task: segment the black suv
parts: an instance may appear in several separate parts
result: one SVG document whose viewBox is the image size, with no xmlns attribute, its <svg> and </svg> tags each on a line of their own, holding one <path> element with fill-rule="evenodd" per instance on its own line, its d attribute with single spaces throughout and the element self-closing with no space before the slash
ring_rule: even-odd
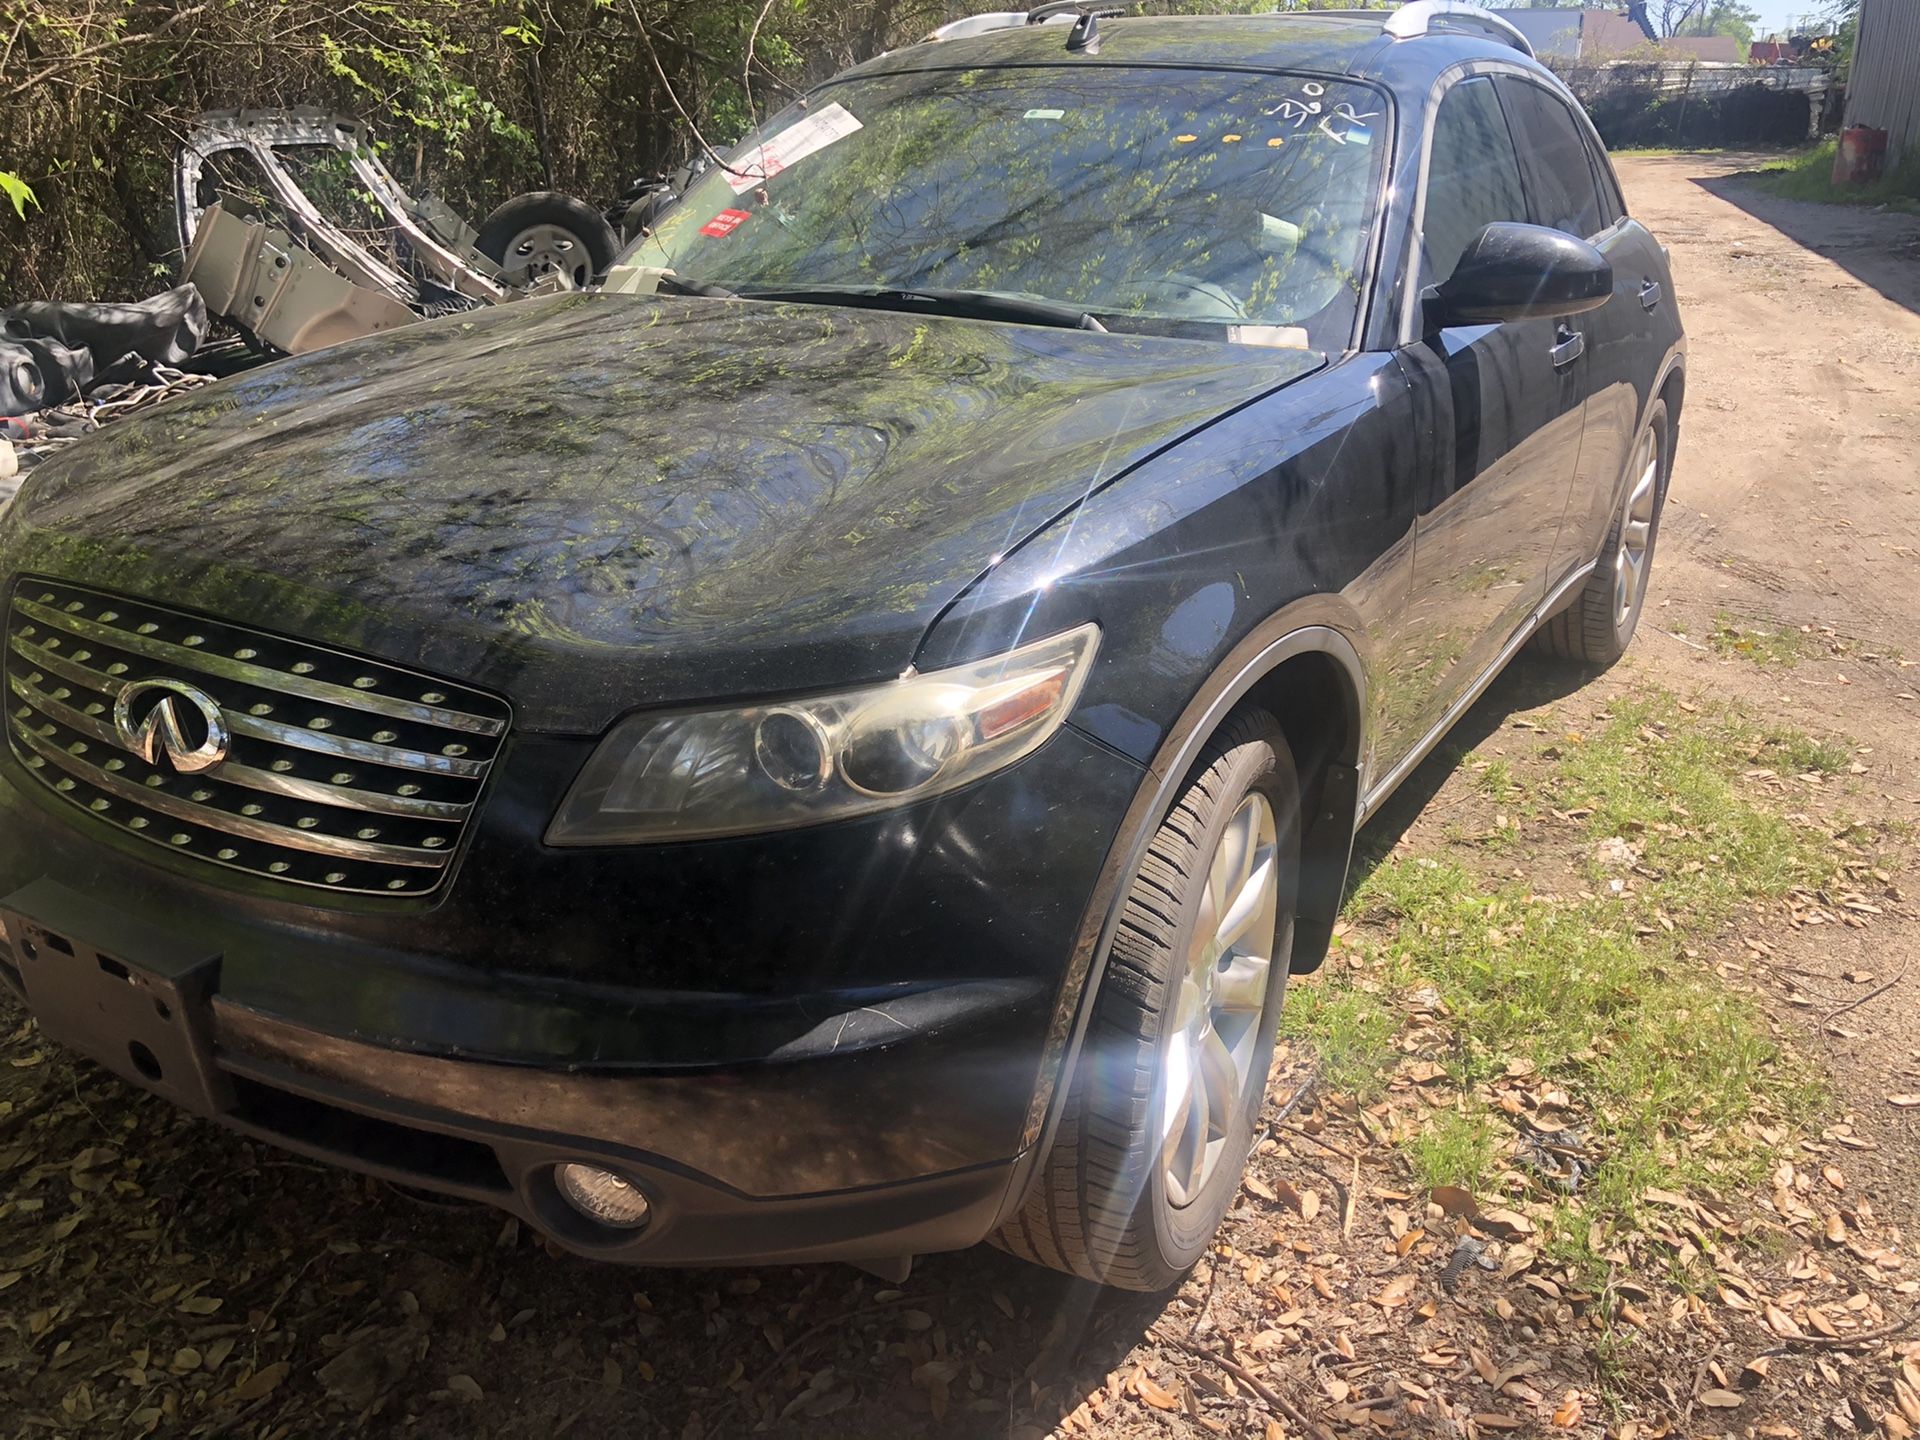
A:
<svg viewBox="0 0 1920 1440">
<path fill-rule="evenodd" d="M 47 1034 L 190 1109 L 306 1154 L 505 1207 L 580 1252 L 647 1264 L 855 1258 L 878 1267 L 990 1237 L 1029 1258 L 1119 1286 L 1160 1287 L 1194 1261 L 1238 1187 L 1288 974 L 1313 969 L 1328 943 L 1355 830 L 1528 638 L 1597 665 L 1621 654 L 1640 610 L 1682 402 L 1684 350 L 1663 250 L 1626 211 L 1602 146 L 1563 86 L 1486 13 L 1427 3 L 1373 18 L 982 16 L 822 84 L 700 178 L 596 291 L 430 321 L 254 371 L 118 425 L 38 469 L 4 518 L 8 751 L 0 761 L 0 901 L 17 985 Z"/>
</svg>

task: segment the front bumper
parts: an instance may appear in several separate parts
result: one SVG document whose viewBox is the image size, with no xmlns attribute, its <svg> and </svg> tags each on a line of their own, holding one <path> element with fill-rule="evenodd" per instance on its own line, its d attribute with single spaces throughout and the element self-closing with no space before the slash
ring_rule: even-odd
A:
<svg viewBox="0 0 1920 1440">
<path fill-rule="evenodd" d="M 559 742 L 533 741 L 506 766 L 454 884 L 433 904 L 321 907 L 127 847 L 0 766 L 0 902 L 14 943 L 13 978 L 49 1033 L 130 1080 L 253 1136 L 372 1174 L 493 1203 L 583 1253 L 653 1265 L 861 1258 L 966 1247 L 990 1233 L 1021 1195 L 1037 1086 L 1064 1036 L 1062 975 L 1115 830 L 1141 778 L 1136 766 L 1068 729 L 1027 761 L 959 795 L 874 819 L 774 837 L 619 852 L 551 852 L 537 843 L 554 791 L 572 776 Z M 629 1174 L 655 1207 L 644 1230 L 622 1234 L 584 1224 L 560 1200 L 548 1176 L 559 1160 L 596 1162 Z M 713 915 L 704 900 L 741 896 L 733 912 Z"/>
</svg>

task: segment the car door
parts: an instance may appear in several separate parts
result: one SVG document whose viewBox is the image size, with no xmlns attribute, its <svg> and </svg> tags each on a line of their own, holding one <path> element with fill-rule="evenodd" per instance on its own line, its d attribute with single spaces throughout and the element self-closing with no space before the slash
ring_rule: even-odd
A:
<svg viewBox="0 0 1920 1440">
<path fill-rule="evenodd" d="M 1429 495 L 1415 529 L 1412 612 L 1404 632 L 1412 651 L 1391 662 L 1417 672 L 1423 683 L 1401 685 L 1418 706 L 1395 737 L 1415 744 L 1445 720 L 1540 602 L 1575 470 L 1583 425 L 1581 343 L 1566 323 L 1551 318 L 1438 327 L 1419 316 L 1398 355 L 1411 385 Z M 1416 214 L 1419 232 L 1415 294 L 1447 279 L 1469 242 L 1490 222 L 1532 220 L 1517 145 L 1489 76 L 1463 76 L 1444 92 L 1434 116 L 1427 178 Z"/>
<path fill-rule="evenodd" d="M 1527 137 L 1520 154 L 1535 222 L 1588 238 L 1614 267 L 1615 293 L 1605 305 L 1570 322 L 1585 344 L 1578 375 L 1584 389 L 1583 439 L 1569 502 L 1546 571 L 1548 587 L 1594 558 L 1611 518 L 1623 472 L 1665 347 L 1658 343 L 1657 328 L 1673 314 L 1664 254 L 1650 233 L 1627 215 L 1615 179 L 1591 127 L 1562 94 L 1533 78 L 1504 74 L 1494 79 L 1513 132 Z"/>
</svg>

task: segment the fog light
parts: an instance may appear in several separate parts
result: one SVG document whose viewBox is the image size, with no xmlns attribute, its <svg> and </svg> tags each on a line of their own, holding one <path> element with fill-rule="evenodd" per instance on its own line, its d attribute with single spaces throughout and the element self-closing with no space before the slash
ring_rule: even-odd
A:
<svg viewBox="0 0 1920 1440">
<path fill-rule="evenodd" d="M 618 1228 L 635 1228 L 647 1223 L 651 1205 L 644 1195 L 632 1182 L 609 1170 L 585 1163 L 569 1162 L 555 1167 L 555 1182 L 562 1196 L 580 1212 L 599 1223 Z"/>
</svg>

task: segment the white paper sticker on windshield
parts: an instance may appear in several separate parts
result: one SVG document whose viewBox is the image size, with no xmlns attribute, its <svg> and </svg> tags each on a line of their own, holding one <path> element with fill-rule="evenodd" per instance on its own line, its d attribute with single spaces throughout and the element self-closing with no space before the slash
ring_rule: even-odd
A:
<svg viewBox="0 0 1920 1440">
<path fill-rule="evenodd" d="M 730 188 L 737 195 L 777 175 L 802 159 L 863 128 L 861 122 L 836 101 L 802 119 L 756 150 L 745 154 L 723 173 Z"/>
</svg>

